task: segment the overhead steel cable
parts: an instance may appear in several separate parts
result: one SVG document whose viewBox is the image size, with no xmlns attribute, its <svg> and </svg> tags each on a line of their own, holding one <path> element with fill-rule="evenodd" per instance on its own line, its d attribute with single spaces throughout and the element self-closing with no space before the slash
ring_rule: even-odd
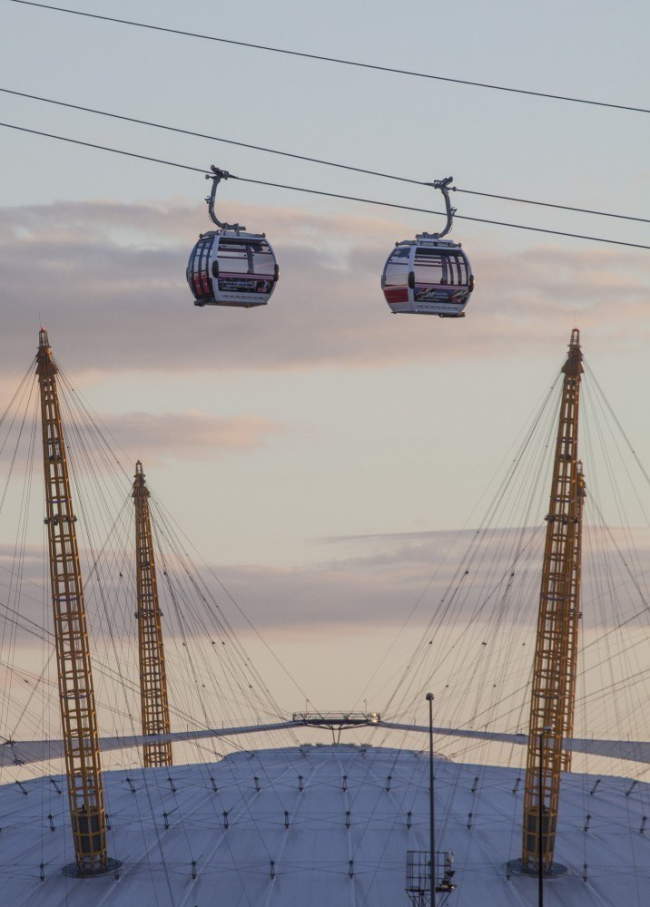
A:
<svg viewBox="0 0 650 907">
<path fill-rule="evenodd" d="M 39 3 L 28 0 L 9 0 L 18 4 L 79 16 L 86 18 L 203 40 L 323 62 L 411 77 L 445 82 L 509 93 L 639 113 L 650 114 L 650 108 L 646 108 L 538 91 L 421 72 L 317 54 L 198 33 L 162 26 Z"/>
<path fill-rule="evenodd" d="M 343 194 L 238 176 L 230 173 L 228 177 L 246 183 L 331 198 L 419 213 L 445 216 L 445 212 Z M 193 172 L 206 174 L 206 169 L 202 168 L 89 142 L 3 122 L 0 122 L 0 126 L 18 131 L 50 138 L 72 144 L 151 162 L 157 163 Z M 564 237 L 645 250 L 650 250 L 649 245 L 544 228 L 464 215 L 454 214 L 456 219 Z"/>
<path fill-rule="evenodd" d="M 482 197 L 531 205 L 538 206 L 584 214 L 600 216 L 624 220 L 633 222 L 650 224 L 650 219 L 604 211 L 595 209 L 588 209 L 579 207 L 528 199 L 520 197 L 507 196 L 456 187 L 450 187 L 451 191 Z"/>
<path fill-rule="evenodd" d="M 38 95 L 0 87 L 0 92 L 65 108 L 84 112 L 193 137 L 200 138 L 311 163 L 410 184 L 428 187 L 430 183 L 425 181 L 332 161 L 208 134 L 103 110 L 53 99 Z M 578 213 L 607 217 L 642 223 L 650 224 L 650 219 L 628 215 L 548 202 L 484 192 L 456 187 L 449 187 L 455 192 L 506 201 L 550 208 Z"/>
<path fill-rule="evenodd" d="M 86 147 L 118 154 L 130 157 L 157 163 L 199 173 L 206 173 L 205 168 L 200 168 L 140 154 L 84 141 L 12 124 L 0 122 L 0 126 L 61 141 Z"/>
<path fill-rule="evenodd" d="M 305 188 L 241 177 L 233 177 L 240 181 L 255 184 L 341 199 L 368 204 L 422 213 L 445 216 L 444 212 L 359 197 L 350 196 Z M 499 226 L 566 237 L 644 249 L 650 249 L 650 246 L 622 241 L 531 226 L 465 215 L 460 215 L 456 213 L 454 219 Z M 229 178 L 233 178 L 232 173 Z"/>
</svg>

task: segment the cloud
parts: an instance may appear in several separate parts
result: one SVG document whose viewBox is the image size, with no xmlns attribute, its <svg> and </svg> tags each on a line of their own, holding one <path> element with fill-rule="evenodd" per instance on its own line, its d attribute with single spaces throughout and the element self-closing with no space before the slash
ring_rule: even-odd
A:
<svg viewBox="0 0 650 907">
<path fill-rule="evenodd" d="M 101 417 L 101 424 L 122 447 L 129 449 L 135 445 L 147 465 L 169 459 L 181 459 L 185 461 L 212 460 L 225 454 L 246 453 L 264 446 L 274 434 L 285 431 L 284 426 L 267 418 L 254 415 L 245 415 L 230 417 L 220 417 L 196 411 L 189 410 L 181 413 L 164 413 L 156 415 L 134 412 Z"/>
<path fill-rule="evenodd" d="M 238 633 L 248 634 L 251 623 L 262 632 L 284 639 L 296 634 L 316 636 L 321 632 L 397 631 L 404 623 L 420 633 L 442 631 L 451 625 L 478 633 L 531 635 L 536 624 L 545 528 L 533 527 L 523 530 L 400 533 L 330 540 L 328 547 L 333 556 L 302 567 L 214 564 L 196 569 L 192 608 L 182 607 L 182 622 L 178 612 L 178 592 L 170 596 L 168 580 L 186 601 L 188 563 L 184 555 L 180 564 L 168 550 L 164 560 L 167 579 L 158 578 L 167 631 L 182 636 L 221 633 L 216 627 L 225 619 Z M 610 530 L 585 534 L 582 595 L 583 628 L 646 627 L 648 607 L 642 591 L 650 577 L 650 532 L 646 529 Z M 102 587 L 97 584 L 88 551 L 80 551 L 88 612 L 95 633 L 106 633 L 106 613 L 113 615 L 112 633 L 130 635 L 134 584 L 132 551 L 105 551 L 98 560 Z M 43 589 L 45 551 L 28 545 L 22 565 L 22 585 L 16 585 L 16 564 L 13 546 L 1 545 L 0 550 L 0 625 L 8 618 L 10 629 L 17 619 L 26 640 L 24 619 L 41 626 L 49 620 L 49 596 Z"/>
<path fill-rule="evenodd" d="M 219 568 L 219 575 L 257 626 L 364 625 L 399 626 L 412 613 L 413 625 L 477 622 L 496 625 L 508 621 L 514 626 L 532 627 L 537 618 L 545 526 L 522 529 L 464 530 L 385 534 L 326 540 L 336 556 L 301 569 L 244 566 Z M 614 626 L 646 619 L 647 610 L 642 590 L 650 577 L 650 532 L 646 529 L 592 529 L 585 536 L 583 551 L 583 601 L 586 626 Z"/>
<path fill-rule="evenodd" d="M 246 454 L 267 446 L 273 437 L 288 431 L 288 426 L 265 417 L 252 414 L 222 416 L 191 410 L 156 414 L 133 412 L 92 415 L 92 422 L 77 410 L 72 414 L 68 408 L 65 413 L 67 448 L 73 471 L 85 483 L 100 474 L 112 473 L 115 467 L 115 457 L 126 451 L 135 451 L 147 469 L 161 462 L 179 460 L 184 462 L 213 461 L 223 456 Z M 23 478 L 32 473 L 34 461 L 33 437 L 36 430 L 23 431 L 21 418 L 15 418 L 8 419 L 8 433 L 0 438 L 0 445 L 5 451 L 5 460 L 0 465 L 0 477 L 7 481 L 10 476 Z M 9 487 L 9 498 L 18 509 L 20 489 Z M 77 402 L 69 395 L 61 395 L 65 407 Z M 6 457 L 6 450 L 11 451 L 11 457 Z"/>
<path fill-rule="evenodd" d="M 206 222 L 204 209 L 179 202 L 167 206 L 96 201 L 0 210 L 0 272 L 2 276 L 3 370 L 25 370 L 40 319 L 48 327 L 56 356 L 78 375 L 82 371 L 146 370 L 185 371 L 234 369 L 283 370 L 335 365 L 354 368 L 453 358 L 483 360 L 547 350 L 557 339 L 557 324 L 564 319 L 569 327 L 575 313 L 593 348 L 600 344 L 642 347 L 648 340 L 647 302 L 650 262 L 638 253 L 595 248 L 583 250 L 548 243 L 515 252 L 477 242 L 471 252 L 478 285 L 465 320 L 392 317 L 378 287 L 382 265 L 395 240 L 407 237 L 415 228 L 364 215 L 318 216 L 291 209 L 241 207 L 237 214 L 251 230 L 265 230 L 274 243 L 280 263 L 281 281 L 270 305 L 257 310 L 195 309 L 183 275 L 189 251 Z M 631 321 L 636 325 L 633 338 L 626 327 Z"/>
<path fill-rule="evenodd" d="M 254 565 L 213 565 L 212 569 L 256 627 L 284 632 L 320 628 L 399 627 L 407 620 L 414 627 L 475 624 L 533 629 L 537 618 L 545 526 L 525 529 L 504 529 L 400 533 L 333 540 L 328 545 L 333 556 L 298 568 Z M 611 529 L 601 533 L 592 530 L 585 539 L 583 558 L 583 602 L 586 626 L 609 626 L 646 621 L 646 605 L 638 590 L 650 575 L 650 532 L 640 529 L 629 531 Z M 211 572 L 203 569 L 200 574 L 235 627 L 245 631 L 246 624 L 224 597 Z M 629 572 L 624 564 L 635 564 Z"/>
</svg>

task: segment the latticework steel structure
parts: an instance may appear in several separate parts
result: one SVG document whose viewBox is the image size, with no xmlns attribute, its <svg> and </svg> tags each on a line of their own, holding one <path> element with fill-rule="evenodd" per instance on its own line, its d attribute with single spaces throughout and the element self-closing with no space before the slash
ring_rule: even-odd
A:
<svg viewBox="0 0 650 907">
<path fill-rule="evenodd" d="M 161 735 L 170 733 L 170 724 L 163 641 L 149 506 L 150 493 L 146 485 L 142 463 L 137 461 L 133 487 L 133 496 L 135 508 L 137 588 L 137 609 L 141 695 L 142 733 L 146 735 Z M 172 765 L 172 745 L 169 741 L 143 745 L 144 767 Z"/>
<path fill-rule="evenodd" d="M 521 867 L 526 873 L 539 873 L 541 859 L 543 872 L 549 874 L 562 870 L 553 863 L 562 770 L 570 766 L 570 754 L 563 754 L 562 741 L 572 733 L 574 708 L 579 612 L 582 506 L 585 490 L 581 464 L 578 458 L 578 435 L 580 384 L 582 371 L 579 332 L 576 328 L 572 333 L 567 360 L 562 369 L 564 376 L 544 553 L 532 691 L 524 803 L 523 841 Z"/>
<path fill-rule="evenodd" d="M 66 871 L 82 875 L 91 875 L 107 871 L 115 863 L 107 857 L 106 824 L 97 723 L 84 598 L 65 443 L 56 383 L 57 367 L 52 357 L 47 332 L 41 328 L 36 360 L 41 402 L 46 508 L 50 573 L 58 674 L 58 683 L 69 800 L 74 845 L 75 865 Z"/>
</svg>

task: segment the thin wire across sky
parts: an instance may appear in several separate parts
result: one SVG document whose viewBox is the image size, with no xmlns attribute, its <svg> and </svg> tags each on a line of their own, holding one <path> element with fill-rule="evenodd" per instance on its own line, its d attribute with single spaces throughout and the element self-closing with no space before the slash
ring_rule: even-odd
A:
<svg viewBox="0 0 650 907">
<path fill-rule="evenodd" d="M 76 10 L 25 0 L 9 0 L 17 4 L 134 28 L 164 32 L 184 37 L 230 44 L 250 50 L 265 51 L 348 66 L 356 66 L 404 76 L 439 80 L 550 99 L 650 114 L 650 109 L 492 84 L 406 70 L 241 41 Z M 430 183 L 403 175 L 364 168 L 285 150 L 245 142 L 235 139 L 217 136 L 119 113 L 86 106 L 0 86 L 0 92 L 12 96 L 170 132 L 208 140 L 364 175 L 428 187 Z M 231 178 L 257 185 L 371 205 L 440 216 L 442 212 L 426 208 L 398 204 L 364 196 L 355 196 L 308 187 L 274 182 L 231 174 Z M 454 191 L 479 197 L 646 224 L 650 223 L 650 219 L 627 214 L 580 207 L 454 186 Z M 205 173 L 207 169 L 93 142 L 4 122 L 0 126 L 25 133 L 186 170 Z M 646 250 L 650 250 L 650 245 L 611 238 L 492 219 L 455 214 L 457 219 L 568 238 Z"/>
<path fill-rule="evenodd" d="M 65 108 L 84 112 L 158 129 L 244 148 L 352 172 L 420 186 L 430 186 L 432 183 L 403 176 L 327 160 L 284 150 L 280 150 L 227 138 L 120 114 L 6 88 L 0 86 L 0 92 L 14 96 L 37 101 Z M 629 215 L 511 196 L 497 194 L 457 187 L 450 187 L 455 192 L 488 198 L 550 208 L 578 213 L 619 219 L 641 223 L 650 224 L 650 219 Z"/>
<path fill-rule="evenodd" d="M 377 200 L 307 188 L 238 176 L 231 173 L 228 178 L 252 184 L 360 203 L 392 208 L 393 209 L 444 216 L 443 212 Z M 71 138 L 0 121 L 0 127 L 12 129 L 77 145 L 96 150 L 100 150 L 189 171 L 206 174 L 207 169 L 153 157 L 121 149 Z M 650 250 L 650 245 L 641 244 L 581 234 L 464 215 L 454 214 L 456 219 L 564 237 L 645 250 Z"/>
<path fill-rule="evenodd" d="M 637 113 L 650 114 L 650 108 L 645 108 L 592 99 L 588 99 L 484 82 L 475 81 L 409 70 L 352 60 L 328 56 L 248 42 L 139 22 L 34 2 L 30 0 L 9 0 L 14 3 L 116 24 L 151 30 L 196 39 L 221 43 L 244 48 L 285 55 L 311 60 L 416 78 L 434 80 L 503 92 Z"/>
</svg>

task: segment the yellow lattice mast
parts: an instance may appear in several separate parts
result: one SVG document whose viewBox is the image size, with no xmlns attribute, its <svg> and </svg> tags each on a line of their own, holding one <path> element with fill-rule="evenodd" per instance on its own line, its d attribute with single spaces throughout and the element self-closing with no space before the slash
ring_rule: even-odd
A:
<svg viewBox="0 0 650 907">
<path fill-rule="evenodd" d="M 133 487 L 136 531 L 137 587 L 137 612 L 139 644 L 139 661 L 141 684 L 141 709 L 143 734 L 148 735 L 170 734 L 170 723 L 166 681 L 164 651 L 149 507 L 149 491 L 146 486 L 142 463 L 137 461 Z M 144 745 L 143 752 L 145 767 L 173 765 L 171 741 Z"/>
<path fill-rule="evenodd" d="M 50 573 L 58 672 L 58 683 L 70 812 L 74 843 L 75 863 L 64 870 L 67 874 L 92 875 L 116 868 L 119 864 L 107 856 L 106 825 L 97 723 L 84 598 L 66 453 L 56 379 L 58 369 L 52 358 L 47 332 L 41 328 L 36 360 L 41 402 L 45 487 Z"/>
<path fill-rule="evenodd" d="M 557 874 L 565 868 L 553 863 L 562 770 L 570 768 L 570 754 L 562 751 L 563 738 L 571 736 L 573 727 L 577 648 L 578 638 L 582 515 L 585 487 L 581 464 L 578 458 L 578 439 L 580 384 L 582 372 L 579 330 L 573 329 L 567 360 L 563 368 L 564 377 L 544 554 L 533 679 L 524 801 L 523 838 L 521 871 L 540 874 L 540 864 L 544 874 Z"/>
<path fill-rule="evenodd" d="M 572 597 L 575 613 L 572 623 L 572 638 L 570 643 L 571 663 L 571 669 L 569 673 L 569 686 L 567 698 L 567 714 L 564 737 L 569 738 L 573 737 L 575 704 L 575 692 L 577 669 L 577 658 L 579 635 L 582 545 L 582 521 L 584 501 L 586 494 L 586 487 L 582 463 L 578 460 L 577 477 L 578 484 L 577 507 L 577 530 L 573 554 Z M 571 750 L 563 750 L 562 757 L 562 769 L 570 772 L 571 766 L 572 754 Z"/>
</svg>

